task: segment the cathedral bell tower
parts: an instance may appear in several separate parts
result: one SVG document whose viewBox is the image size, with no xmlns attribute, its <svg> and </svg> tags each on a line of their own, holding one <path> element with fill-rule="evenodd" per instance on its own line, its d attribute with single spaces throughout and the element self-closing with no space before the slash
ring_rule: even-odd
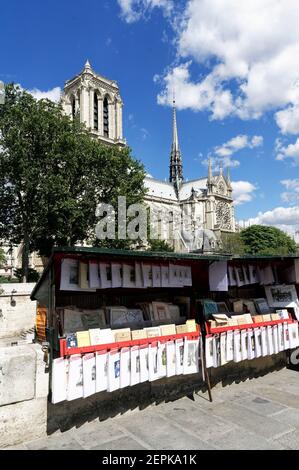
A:
<svg viewBox="0 0 299 470">
<path fill-rule="evenodd" d="M 176 192 L 177 196 L 179 196 L 179 190 L 182 184 L 184 178 L 183 177 L 182 159 L 178 139 L 177 122 L 176 117 L 176 113 L 175 100 L 173 100 L 173 131 L 172 144 L 170 158 L 170 173 L 169 182 L 173 184 Z"/>
<path fill-rule="evenodd" d="M 122 112 L 123 104 L 117 83 L 94 72 L 88 60 L 87 60 L 81 73 L 65 83 L 64 92 L 62 99 L 62 103 L 65 113 L 74 118 L 78 116 L 81 122 L 85 124 L 92 136 L 107 144 L 113 144 L 122 146 L 126 144 L 123 138 L 122 121 Z"/>
</svg>

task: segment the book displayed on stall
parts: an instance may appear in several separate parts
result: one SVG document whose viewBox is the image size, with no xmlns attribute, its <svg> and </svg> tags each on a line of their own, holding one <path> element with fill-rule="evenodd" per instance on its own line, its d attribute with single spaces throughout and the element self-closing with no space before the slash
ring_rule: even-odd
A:
<svg viewBox="0 0 299 470">
<path fill-rule="evenodd" d="M 140 383 L 140 351 L 139 346 L 134 346 L 132 347 L 131 348 L 131 372 L 130 385 L 132 386 L 137 384 Z"/>
<path fill-rule="evenodd" d="M 104 350 L 102 351 L 97 351 L 96 354 L 96 392 L 99 392 L 107 390 L 108 386 L 108 352 Z"/>
<path fill-rule="evenodd" d="M 71 356 L 70 355 L 69 364 L 68 382 L 67 389 L 67 400 L 69 401 L 77 399 L 83 397 L 83 366 L 82 359 L 81 355 L 76 354 Z"/>
<path fill-rule="evenodd" d="M 51 402 L 54 404 L 67 400 L 68 375 L 69 363 L 67 359 L 62 358 L 58 358 L 53 360 L 52 366 L 52 370 L 51 387 L 52 393 Z"/>
<path fill-rule="evenodd" d="M 175 347 L 176 367 L 176 375 L 180 375 L 184 373 L 184 350 L 185 344 L 184 339 L 179 339 L 175 340 Z"/>
<path fill-rule="evenodd" d="M 120 388 L 120 354 L 119 350 L 115 349 L 108 352 L 108 382 L 107 391 L 110 392 L 114 391 Z"/>
<path fill-rule="evenodd" d="M 79 331 L 76 333 L 77 339 L 77 346 L 80 347 L 85 347 L 90 346 L 90 340 L 89 331 Z"/>
<path fill-rule="evenodd" d="M 149 350 L 148 345 L 141 345 L 139 350 L 140 364 L 140 382 L 142 383 L 149 380 Z"/>
<path fill-rule="evenodd" d="M 91 395 L 96 393 L 96 361 L 95 356 L 92 352 L 91 354 L 88 354 L 84 355 L 82 359 L 83 363 L 83 397 L 85 398 Z"/>
<path fill-rule="evenodd" d="M 89 329 L 90 343 L 90 345 L 97 345 L 101 344 L 101 332 L 100 328 L 96 328 L 92 329 Z"/>
<path fill-rule="evenodd" d="M 127 347 L 121 349 L 120 354 L 120 388 L 124 388 L 131 385 L 131 348 Z"/>
</svg>

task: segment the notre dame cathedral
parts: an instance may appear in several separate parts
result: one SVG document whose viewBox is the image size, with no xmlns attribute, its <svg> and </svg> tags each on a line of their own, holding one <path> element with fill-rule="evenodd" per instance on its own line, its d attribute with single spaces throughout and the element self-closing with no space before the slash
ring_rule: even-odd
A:
<svg viewBox="0 0 299 470">
<path fill-rule="evenodd" d="M 179 144 L 175 103 L 174 102 L 172 121 L 172 138 L 169 167 L 169 182 L 163 181 L 148 176 L 144 179 L 147 190 L 146 202 L 160 222 L 168 218 L 170 213 L 174 216 L 183 211 L 189 213 L 188 226 L 183 226 L 175 240 L 171 235 L 169 229 L 162 231 L 161 236 L 174 246 L 176 251 L 212 251 L 220 248 L 221 232 L 235 232 L 235 223 L 231 184 L 229 175 L 224 176 L 222 168 L 218 175 L 213 175 L 210 162 L 207 177 L 191 180 L 184 180 L 183 171 L 183 162 Z M 88 60 L 81 73 L 65 83 L 64 92 L 62 99 L 65 112 L 72 117 L 79 113 L 81 122 L 84 122 L 92 135 L 107 144 L 121 146 L 125 145 L 122 128 L 122 114 L 123 104 L 117 83 L 101 76 L 94 72 Z"/>
</svg>

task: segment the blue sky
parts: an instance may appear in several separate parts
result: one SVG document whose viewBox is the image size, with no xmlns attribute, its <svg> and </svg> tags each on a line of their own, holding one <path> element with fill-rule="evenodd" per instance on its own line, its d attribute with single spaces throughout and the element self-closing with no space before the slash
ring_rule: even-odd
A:
<svg viewBox="0 0 299 470">
<path fill-rule="evenodd" d="M 81 71 L 87 58 L 96 72 L 118 82 L 124 102 L 124 134 L 136 157 L 142 161 L 150 174 L 161 179 L 167 178 L 171 140 L 171 95 L 174 88 L 177 98 L 179 137 L 183 159 L 185 180 L 205 176 L 207 158 L 211 157 L 216 170 L 221 161 L 226 169 L 229 165 L 235 191 L 237 219 L 276 225 L 290 232 L 299 230 L 299 30 L 299 6 L 291 0 L 252 0 L 246 5 L 238 0 L 190 0 L 87 0 L 83 3 L 76 0 L 51 0 L 22 2 L 11 0 L 1 6 L 1 29 L 0 80 L 17 82 L 27 89 L 48 92 L 48 96 L 57 96 L 65 81 Z"/>
</svg>

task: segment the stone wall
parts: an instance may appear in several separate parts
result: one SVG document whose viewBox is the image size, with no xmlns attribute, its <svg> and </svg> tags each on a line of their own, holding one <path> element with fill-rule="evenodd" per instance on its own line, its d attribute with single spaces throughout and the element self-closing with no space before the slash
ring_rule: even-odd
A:
<svg viewBox="0 0 299 470">
<path fill-rule="evenodd" d="M 17 444 L 23 441 L 45 436 L 47 427 L 47 400 L 48 392 L 49 374 L 45 372 L 45 364 L 43 360 L 43 353 L 40 345 L 34 344 L 0 348 L 0 448 Z"/>
<path fill-rule="evenodd" d="M 36 301 L 30 301 L 30 295 L 35 285 L 34 283 L 5 283 L 0 285 L 0 339 L 9 337 L 18 336 L 23 330 L 27 330 L 31 328 L 35 325 L 36 307 Z"/>
</svg>

